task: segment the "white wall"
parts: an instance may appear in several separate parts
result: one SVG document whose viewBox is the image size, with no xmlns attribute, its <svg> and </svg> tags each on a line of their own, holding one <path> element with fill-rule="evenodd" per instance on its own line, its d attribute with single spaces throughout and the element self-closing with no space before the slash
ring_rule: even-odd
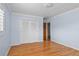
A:
<svg viewBox="0 0 79 59">
<path fill-rule="evenodd" d="M 72 10 L 59 15 L 52 17 L 51 18 L 51 34 L 52 36 L 51 35 L 52 41 L 54 41 L 64 45 L 74 48 L 79 50 L 79 8 L 76 9 Z"/>
<path fill-rule="evenodd" d="M 11 41 L 12 45 L 16 45 L 26 43 L 38 42 L 43 40 L 43 33 L 42 35 L 43 31 L 43 18 L 41 17 L 36 16 L 26 15 L 18 13 L 13 13 L 12 16 L 12 24 L 11 28 L 12 26 L 11 31 L 12 29 L 11 34 L 12 34 L 11 39 L 12 37 Z M 33 28 L 33 26 L 31 24 L 31 23 L 35 23 L 35 26 L 37 27 Z M 30 28 L 27 28 L 28 25 Z M 25 24 L 24 26 L 22 25 Z M 28 23 L 28 24 L 27 25 L 27 23 Z M 25 26 L 26 26 L 26 27 L 25 28 Z M 24 29 L 25 29 L 25 30 L 24 31 Z M 29 29 L 29 30 L 28 31 L 28 29 Z M 34 31 L 34 32 L 33 33 L 33 31 Z"/>
<path fill-rule="evenodd" d="M 43 31 L 43 26 L 42 28 L 43 24 L 43 18 L 42 17 L 27 15 L 15 13 L 12 14 L 11 10 L 7 7 L 8 6 L 2 5 L 0 3 L 0 8 L 4 10 L 5 14 L 4 25 L 4 32 L 0 32 L 0 55 L 7 55 L 7 53 L 8 53 L 11 46 L 12 45 L 20 44 L 27 43 L 36 42 L 44 40 L 43 39 L 43 33 L 42 35 Z M 35 36 L 33 33 L 30 33 L 36 37 L 31 36 L 33 37 L 27 38 L 26 37 L 23 39 L 22 35 L 23 37 L 22 33 L 23 35 L 23 31 L 22 27 L 21 27 L 23 22 L 28 22 L 26 21 L 30 21 L 35 23 L 36 25 L 35 31 L 37 29 Z M 33 29 L 33 31 L 35 30 L 30 27 L 32 31 Z M 37 35 L 36 34 L 38 34 L 38 38 Z"/>
<path fill-rule="evenodd" d="M 10 31 L 10 19 L 11 21 L 10 16 L 11 14 L 9 9 L 8 11 L 8 8 L 4 5 L 0 4 L 0 7 L 3 11 L 4 9 L 5 14 L 4 23 L 4 32 L 0 32 L 0 56 L 3 55 L 7 55 L 8 52 L 10 47 L 10 34 L 11 36 Z"/>
<path fill-rule="evenodd" d="M 43 23 L 49 23 L 50 21 L 50 17 L 44 17 L 43 19 Z"/>
</svg>

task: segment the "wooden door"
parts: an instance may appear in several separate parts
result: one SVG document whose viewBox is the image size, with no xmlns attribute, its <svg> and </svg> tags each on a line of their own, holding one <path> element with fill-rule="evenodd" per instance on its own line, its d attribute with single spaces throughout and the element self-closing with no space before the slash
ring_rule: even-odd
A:
<svg viewBox="0 0 79 59">
<path fill-rule="evenodd" d="M 43 23 L 43 39 L 45 42 L 46 38 L 46 23 Z"/>
<path fill-rule="evenodd" d="M 50 32 L 50 23 L 47 23 L 48 29 L 48 38 L 46 39 L 50 40 L 50 35 L 51 37 Z"/>
</svg>

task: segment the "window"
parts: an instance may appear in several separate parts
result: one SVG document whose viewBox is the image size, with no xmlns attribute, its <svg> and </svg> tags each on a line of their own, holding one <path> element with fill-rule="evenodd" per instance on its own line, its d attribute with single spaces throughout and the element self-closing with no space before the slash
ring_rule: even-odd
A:
<svg viewBox="0 0 79 59">
<path fill-rule="evenodd" d="M 0 31 L 3 31 L 3 24 L 4 14 L 3 10 L 0 9 Z"/>
</svg>

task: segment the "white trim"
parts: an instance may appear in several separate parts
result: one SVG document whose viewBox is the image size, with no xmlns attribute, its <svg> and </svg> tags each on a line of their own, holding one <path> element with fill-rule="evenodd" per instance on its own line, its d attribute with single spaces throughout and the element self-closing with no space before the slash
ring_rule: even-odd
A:
<svg viewBox="0 0 79 59">
<path fill-rule="evenodd" d="M 9 46 L 5 54 L 5 56 L 7 56 L 11 48 L 11 46 Z"/>
<path fill-rule="evenodd" d="M 59 42 L 56 41 L 52 39 L 52 41 L 65 46 L 76 50 L 79 50 L 79 48 L 72 47 L 66 44 Z"/>
<path fill-rule="evenodd" d="M 12 12 L 13 15 L 18 15 L 26 17 L 37 17 L 44 18 L 42 16 L 38 16 L 32 15 L 25 14 L 16 12 Z"/>
<path fill-rule="evenodd" d="M 75 8 L 71 10 L 64 12 L 54 16 L 54 17 L 61 16 L 68 13 L 77 11 L 78 9 L 79 11 L 79 7 L 77 8 Z M 53 17 L 52 15 L 51 17 Z"/>
<path fill-rule="evenodd" d="M 26 43 L 21 43 L 13 44 L 10 46 L 14 46 L 23 44 L 27 44 L 27 41 Z M 28 42 L 29 43 L 41 42 L 43 42 L 43 40 L 40 40 L 40 41 Z"/>
</svg>

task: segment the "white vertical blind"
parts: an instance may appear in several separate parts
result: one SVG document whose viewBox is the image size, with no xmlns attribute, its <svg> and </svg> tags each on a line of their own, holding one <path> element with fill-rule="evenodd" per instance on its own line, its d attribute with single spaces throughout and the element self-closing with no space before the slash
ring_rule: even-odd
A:
<svg viewBox="0 0 79 59">
<path fill-rule="evenodd" d="M 0 31 L 3 31 L 3 24 L 4 14 L 3 10 L 0 9 Z"/>
</svg>

